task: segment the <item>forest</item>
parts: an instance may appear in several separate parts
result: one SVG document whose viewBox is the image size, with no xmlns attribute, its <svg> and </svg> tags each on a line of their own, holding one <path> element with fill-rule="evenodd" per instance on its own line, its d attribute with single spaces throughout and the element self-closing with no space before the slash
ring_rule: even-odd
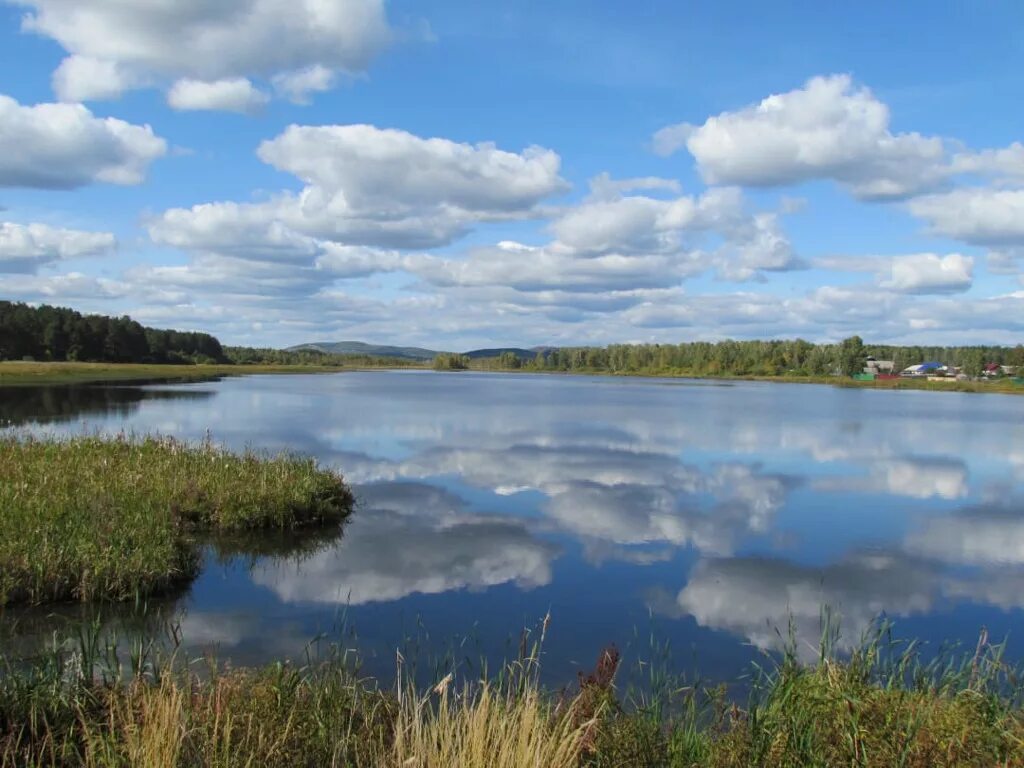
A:
<svg viewBox="0 0 1024 768">
<path fill-rule="evenodd" d="M 132 363 L 223 363 L 228 361 L 220 342 L 210 334 L 148 328 L 126 316 L 116 318 L 97 315 L 84 315 L 72 309 L 43 305 L 35 308 L 26 304 L 0 301 L 0 360 L 76 361 L 89 362 Z"/>
<path fill-rule="evenodd" d="M 240 365 L 285 365 L 380 367 L 417 367 L 422 365 L 421 361 L 392 357 L 386 357 L 364 354 L 335 354 L 312 349 L 294 349 L 288 350 L 269 348 L 258 348 L 235 346 L 224 346 L 224 352 L 229 363 Z"/>
<path fill-rule="evenodd" d="M 862 370 L 867 356 L 894 361 L 896 370 L 930 360 L 961 368 L 968 376 L 978 376 L 987 364 L 1024 367 L 1024 346 L 896 346 L 865 343 L 859 336 L 852 336 L 836 344 L 817 344 L 804 340 L 689 342 L 674 344 L 615 344 L 604 347 L 543 347 L 530 359 L 509 350 L 497 357 L 474 361 L 461 354 L 441 353 L 432 361 L 435 370 L 460 370 L 469 367 L 509 370 L 691 375 L 696 376 L 776 376 L 809 377 L 853 374 Z M 293 350 L 224 346 L 211 334 L 147 328 L 126 316 L 119 318 L 82 314 L 71 309 L 0 301 L 0 360 L 74 361 L 124 363 L 200 363 L 310 365 L 418 366 L 417 361 L 361 355 L 337 355 L 307 349 Z"/>
<path fill-rule="evenodd" d="M 566 347 L 541 349 L 533 359 L 523 359 L 512 353 L 506 353 L 490 361 L 492 368 L 546 371 L 692 375 L 697 376 L 782 376 L 805 377 L 854 374 L 862 371 L 867 356 L 894 361 L 896 371 L 926 361 L 936 361 L 962 368 L 967 375 L 980 375 L 985 365 L 992 363 L 1013 366 L 1024 366 L 1024 346 L 899 346 L 867 344 L 857 335 L 836 344 L 816 344 L 803 340 L 692 342 L 676 344 L 617 344 L 604 347 Z"/>
<path fill-rule="evenodd" d="M 311 350 L 285 350 L 231 346 L 222 346 L 218 339 L 207 333 L 157 329 L 146 327 L 126 316 L 117 318 L 97 315 L 84 315 L 72 309 L 45 305 L 34 307 L 26 304 L 0 301 L 0 360 L 21 360 L 69 362 L 188 364 L 288 365 L 351 366 L 403 366 L 413 364 L 409 361 L 363 355 L 337 355 Z"/>
</svg>

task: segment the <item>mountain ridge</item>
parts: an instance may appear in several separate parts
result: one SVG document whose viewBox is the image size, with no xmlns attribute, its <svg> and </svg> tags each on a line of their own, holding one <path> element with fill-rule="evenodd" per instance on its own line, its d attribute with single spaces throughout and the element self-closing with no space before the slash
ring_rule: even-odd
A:
<svg viewBox="0 0 1024 768">
<path fill-rule="evenodd" d="M 331 354 L 350 355 L 354 354 L 378 357 L 389 357 L 408 360 L 429 361 L 446 351 L 416 347 L 372 344 L 356 341 L 339 341 L 337 342 L 310 342 L 289 347 L 284 351 L 295 351 L 312 350 Z M 529 349 L 516 347 L 498 347 L 471 350 L 459 353 L 473 359 L 496 357 L 504 353 L 511 352 L 523 359 L 532 359 L 539 351 L 543 351 L 547 347 L 537 347 Z"/>
</svg>

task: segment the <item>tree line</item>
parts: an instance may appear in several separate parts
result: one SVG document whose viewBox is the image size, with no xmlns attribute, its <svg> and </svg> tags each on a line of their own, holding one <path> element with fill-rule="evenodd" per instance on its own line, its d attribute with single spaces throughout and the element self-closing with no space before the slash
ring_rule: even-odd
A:
<svg viewBox="0 0 1024 768">
<path fill-rule="evenodd" d="M 443 371 L 448 371 L 467 370 L 470 366 L 470 358 L 466 355 L 454 353 L 439 353 L 434 358 L 432 362 L 432 366 L 434 370 Z"/>
<path fill-rule="evenodd" d="M 867 344 L 857 335 L 835 344 L 817 344 L 804 340 L 689 342 L 674 344 L 616 344 L 605 347 L 556 347 L 540 349 L 531 360 L 509 351 L 495 358 L 473 361 L 464 355 L 441 353 L 432 361 L 435 370 L 459 370 L 472 367 L 545 371 L 662 374 L 705 376 L 823 376 L 859 373 L 867 356 L 894 361 L 896 371 L 929 360 L 960 367 L 969 375 L 979 375 L 987 363 L 1024 367 L 1024 346 L 902 346 Z M 361 355 L 337 355 L 308 349 L 288 350 L 225 347 L 211 334 L 147 328 L 128 317 L 87 316 L 68 308 L 0 301 L 0 360 L 17 360 L 158 363 L 197 363 L 377 366 L 419 366 L 417 361 Z"/>
<path fill-rule="evenodd" d="M 126 316 L 114 317 L 81 314 L 73 309 L 46 305 L 35 307 L 22 303 L 0 301 L 0 360 L 70 361 L 120 363 L 197 364 L 361 366 L 366 367 L 416 365 L 415 361 L 409 361 L 365 355 L 337 355 L 311 350 L 284 350 L 221 345 L 218 339 L 207 333 L 157 329 L 146 327 Z"/>
<path fill-rule="evenodd" d="M 219 363 L 228 362 L 220 342 L 211 334 L 147 328 L 129 317 L 110 317 L 98 315 L 84 315 L 72 309 L 45 305 L 33 307 L 23 303 L 0 301 L 0 360 L 76 361 L 122 363 Z"/>
<path fill-rule="evenodd" d="M 970 375 L 977 375 L 989 363 L 1014 366 L 1024 366 L 1024 346 L 901 346 L 865 344 L 860 337 L 854 336 L 835 344 L 817 344 L 803 340 L 689 342 L 677 344 L 618 344 L 605 347 L 564 347 L 539 350 L 533 359 L 524 359 L 509 351 L 486 362 L 486 367 L 543 371 L 664 374 L 704 376 L 791 376 L 806 377 L 853 374 L 862 371 L 868 356 L 893 361 L 897 371 L 929 360 L 960 367 Z"/>
<path fill-rule="evenodd" d="M 224 350 L 228 363 L 242 365 L 300 365 L 374 367 L 418 367 L 422 365 L 421 361 L 399 358 L 387 358 L 365 354 L 334 354 L 312 349 L 304 349 L 286 350 L 270 348 L 258 348 L 235 346 L 225 346 Z"/>
</svg>

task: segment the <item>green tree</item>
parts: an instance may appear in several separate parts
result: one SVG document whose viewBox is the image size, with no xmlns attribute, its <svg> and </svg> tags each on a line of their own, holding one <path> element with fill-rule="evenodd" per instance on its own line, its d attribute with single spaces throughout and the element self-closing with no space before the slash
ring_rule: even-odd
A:
<svg viewBox="0 0 1024 768">
<path fill-rule="evenodd" d="M 451 353 L 440 353 L 433 359 L 433 366 L 434 370 L 443 371 L 467 370 L 469 366 L 469 358 L 464 355 Z"/>
<path fill-rule="evenodd" d="M 837 366 L 841 375 L 852 376 L 863 371 L 866 357 L 865 347 L 861 337 L 855 335 L 842 341 L 838 349 Z"/>
<path fill-rule="evenodd" d="M 974 378 L 981 377 L 986 361 L 983 350 L 979 348 L 967 350 L 960 358 L 962 372 L 966 375 Z"/>
<path fill-rule="evenodd" d="M 505 351 L 500 354 L 498 360 L 499 367 L 503 369 L 518 369 L 522 367 L 522 362 L 519 356 L 515 352 L 509 351 Z"/>
</svg>

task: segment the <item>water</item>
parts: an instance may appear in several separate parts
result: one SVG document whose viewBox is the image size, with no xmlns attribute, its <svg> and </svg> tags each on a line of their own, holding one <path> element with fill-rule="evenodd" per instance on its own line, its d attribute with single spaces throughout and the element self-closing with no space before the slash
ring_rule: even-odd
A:
<svg viewBox="0 0 1024 768">
<path fill-rule="evenodd" d="M 1024 624 L 1024 398 L 798 385 L 468 373 L 370 372 L 307 376 L 259 376 L 196 384 L 39 390 L 0 390 L 0 418 L 22 429 L 65 434 L 85 430 L 156 432 L 192 439 L 211 436 L 230 447 L 301 451 L 341 470 L 357 490 L 361 506 L 339 540 L 314 542 L 253 541 L 208 548 L 205 570 L 187 592 L 151 605 L 145 622 L 180 619 L 186 650 L 243 663 L 304 657 L 319 634 L 357 646 L 370 673 L 388 674 L 399 648 L 426 656 L 448 653 L 469 665 L 514 654 L 523 630 L 552 615 L 545 650 L 547 675 L 564 682 L 591 665 L 602 647 L 614 641 L 632 657 L 651 656 L 651 639 L 672 645 L 674 667 L 724 680 L 735 676 L 792 625 L 809 653 L 819 634 L 819 613 L 824 603 L 839 611 L 844 642 L 853 643 L 879 613 L 892 618 L 902 636 L 972 645 L 983 625 L 995 639 L 1010 635 L 1009 654 L 1024 656 L 1014 638 Z M 18 615 L 14 641 L 31 647 L 55 629 L 93 616 L 95 607 L 78 605 Z"/>
</svg>

